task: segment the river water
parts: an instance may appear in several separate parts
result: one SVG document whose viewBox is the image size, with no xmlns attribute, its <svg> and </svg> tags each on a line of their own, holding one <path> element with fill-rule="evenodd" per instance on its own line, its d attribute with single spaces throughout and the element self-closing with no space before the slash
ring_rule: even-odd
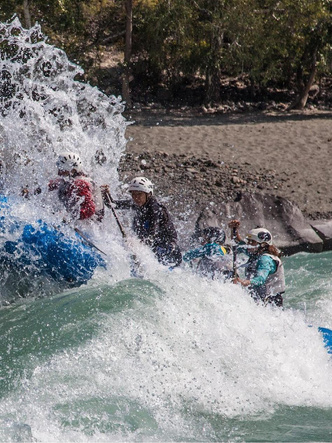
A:
<svg viewBox="0 0 332 443">
<path fill-rule="evenodd" d="M 1 274 L 0 295 L 11 302 L 0 307 L 1 352 L 0 381 L 0 441 L 77 442 L 117 442 L 121 441 L 182 442 L 247 442 L 252 441 L 291 442 L 332 441 L 332 363 L 317 326 L 332 328 L 331 252 L 316 254 L 301 253 L 284 259 L 287 289 L 284 310 L 256 305 L 244 290 L 232 284 L 201 279 L 186 267 L 170 270 L 158 264 L 141 244 L 124 244 L 112 214 L 107 212 L 102 228 L 93 228 L 93 241 L 107 253 L 107 269 L 97 269 L 90 282 L 78 288 L 62 288 L 48 281 L 30 279 L 19 282 Z M 1 103 L 1 154 L 6 159 L 7 171 L 4 188 L 17 196 L 23 186 L 46 186 L 48 178 L 55 174 L 54 159 L 61 150 L 79 150 L 89 173 L 98 181 L 119 185 L 116 167 L 125 146 L 126 123 L 121 114 L 123 107 L 120 98 L 103 96 L 99 91 L 74 80 L 79 68 L 69 63 L 64 53 L 46 43 L 40 35 L 37 27 L 26 31 L 16 22 L 2 25 L 1 34 L 11 46 L 2 62 L 2 90 L 8 93 Z M 42 211 L 47 222 L 59 216 L 50 209 L 54 203 L 44 192 L 18 204 L 16 211 L 31 221 Z M 141 262 L 140 277 L 131 276 L 131 252 L 133 246 Z"/>
</svg>

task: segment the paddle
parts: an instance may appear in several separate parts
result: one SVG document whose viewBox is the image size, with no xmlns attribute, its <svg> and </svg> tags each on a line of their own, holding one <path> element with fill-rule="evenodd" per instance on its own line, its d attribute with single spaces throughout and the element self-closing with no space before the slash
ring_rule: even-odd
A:
<svg viewBox="0 0 332 443">
<path fill-rule="evenodd" d="M 111 210 L 114 217 L 116 221 L 123 238 L 127 240 L 127 236 L 115 210 L 112 204 L 113 204 L 113 200 L 108 190 L 105 190 L 104 193 L 108 201 L 109 206 L 108 206 Z"/>
<path fill-rule="evenodd" d="M 232 243 L 233 261 L 232 275 L 234 279 L 237 275 L 236 261 L 237 259 L 237 250 L 236 237 L 237 239 L 236 233 L 236 229 L 234 226 L 232 229 L 232 237 L 233 245 Z"/>
<path fill-rule="evenodd" d="M 94 248 L 104 255 L 106 256 L 108 255 L 99 248 L 90 240 L 86 237 L 86 236 L 82 231 L 75 227 L 74 226 L 74 231 L 80 236 L 87 245 Z M 59 231 L 59 227 L 52 225 L 55 230 L 58 231 Z M 67 224 L 68 223 L 64 218 L 63 223 Z"/>
<path fill-rule="evenodd" d="M 332 354 L 332 330 L 328 329 L 329 328 L 318 327 L 318 331 L 322 334 L 324 343 L 324 345 L 326 348 L 329 354 Z"/>
<path fill-rule="evenodd" d="M 128 244 L 128 240 L 127 235 L 121 223 L 113 205 L 114 200 L 112 198 L 109 191 L 106 188 L 104 191 L 104 195 L 106 198 L 108 202 L 108 206 L 111 210 L 114 217 L 118 226 L 122 236 L 126 244 L 130 247 Z M 140 265 L 140 263 L 136 255 L 131 251 L 131 257 L 134 267 L 132 267 L 132 274 L 135 276 L 139 276 L 138 272 Z"/>
<path fill-rule="evenodd" d="M 74 228 L 75 232 L 84 240 L 87 245 L 94 248 L 104 255 L 107 256 L 107 254 L 100 249 L 84 235 L 78 228 Z"/>
</svg>

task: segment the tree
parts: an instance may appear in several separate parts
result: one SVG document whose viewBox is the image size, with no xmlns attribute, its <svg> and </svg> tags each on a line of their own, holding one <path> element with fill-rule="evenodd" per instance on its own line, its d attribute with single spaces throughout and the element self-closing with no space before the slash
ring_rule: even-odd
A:
<svg viewBox="0 0 332 443">
<path fill-rule="evenodd" d="M 329 0 L 273 0 L 259 1 L 252 1 L 251 11 L 247 9 L 246 22 L 254 25 L 254 32 L 246 27 L 244 21 L 239 20 L 242 28 L 237 36 L 239 44 L 234 54 L 235 65 L 241 65 L 254 84 L 268 84 L 272 82 L 275 84 L 284 85 L 290 89 L 295 85 L 298 93 L 296 99 L 291 107 L 301 109 L 305 106 L 310 89 L 318 72 L 330 72 L 326 62 L 329 58 L 328 54 L 331 53 L 331 8 Z"/>
<path fill-rule="evenodd" d="M 24 0 L 23 3 L 24 14 L 25 20 L 25 24 L 27 28 L 31 28 L 32 24 L 31 22 L 31 18 L 29 6 L 29 0 Z"/>
<path fill-rule="evenodd" d="M 131 108 L 132 104 L 130 94 L 130 82 L 131 68 L 130 68 L 132 48 L 133 13 L 133 4 L 132 0 L 125 0 L 126 20 L 125 48 L 124 55 L 124 71 L 122 77 L 122 96 L 126 102 L 127 106 Z"/>
</svg>

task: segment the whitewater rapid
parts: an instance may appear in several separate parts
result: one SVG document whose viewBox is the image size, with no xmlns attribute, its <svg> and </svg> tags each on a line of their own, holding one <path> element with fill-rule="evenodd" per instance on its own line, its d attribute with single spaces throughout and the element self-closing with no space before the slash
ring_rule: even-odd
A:
<svg viewBox="0 0 332 443">
<path fill-rule="evenodd" d="M 332 370 L 331 361 L 317 326 L 331 327 L 332 301 L 329 252 L 313 256 L 302 254 L 285 259 L 286 281 L 285 309 L 257 305 L 242 288 L 232 284 L 201 279 L 184 265 L 171 271 L 157 263 L 151 252 L 133 239 L 125 243 L 111 212 L 107 211 L 103 225 L 89 225 L 89 233 L 96 245 L 106 253 L 107 269 L 97 269 L 92 279 L 80 288 L 64 289 L 52 285 L 45 290 L 46 281 L 36 283 L 33 276 L 27 276 L 22 287 L 27 290 L 11 304 L 0 307 L 1 352 L 0 381 L 0 440 L 5 441 L 75 442 L 146 441 L 330 441 L 332 413 Z M 17 199 L 13 216 L 33 222 L 41 215 L 50 224 L 59 223 L 64 214 L 54 211 L 55 202 L 46 191 L 48 180 L 56 174 L 55 159 L 63 149 L 77 151 L 82 158 L 87 172 L 98 185 L 107 183 L 120 194 L 126 188 L 118 179 L 117 166 L 126 145 L 126 122 L 122 115 L 124 107 L 121 97 L 107 97 L 95 88 L 74 80 L 81 68 L 69 62 L 64 52 L 48 44 L 38 25 L 28 31 L 16 20 L 0 25 L 0 39 L 7 42 L 7 52 L 0 60 L 2 72 L 8 73 L 0 81 L 1 88 L 10 92 L 1 99 L 0 148 L 7 167 L 4 191 Z M 40 185 L 42 193 L 27 200 L 21 198 L 22 186 L 32 190 Z M 139 278 L 132 277 L 131 262 L 133 250 L 140 260 Z M 12 290 L 5 278 L 2 282 L 1 294 Z M 129 226 L 129 215 L 121 214 L 125 226 Z M 10 232 L 1 235 L 7 241 Z"/>
</svg>

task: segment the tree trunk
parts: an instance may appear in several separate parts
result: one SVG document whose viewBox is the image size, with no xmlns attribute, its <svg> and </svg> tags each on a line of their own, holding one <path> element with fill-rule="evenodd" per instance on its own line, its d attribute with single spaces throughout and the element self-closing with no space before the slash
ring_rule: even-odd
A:
<svg viewBox="0 0 332 443">
<path fill-rule="evenodd" d="M 132 105 L 130 94 L 130 78 L 131 70 L 130 66 L 132 49 L 132 8 L 133 0 L 125 0 L 126 16 L 126 33 L 125 42 L 124 65 L 124 72 L 122 76 L 122 95 L 129 109 Z"/>
<path fill-rule="evenodd" d="M 220 100 L 220 72 L 217 70 L 213 70 L 212 72 L 208 72 L 206 78 L 206 92 L 205 101 L 206 105 L 210 105 L 213 103 L 218 103 Z"/>
<path fill-rule="evenodd" d="M 222 49 L 223 33 L 217 28 L 212 36 L 211 41 L 211 58 L 209 66 L 207 66 L 206 77 L 206 87 L 205 104 L 209 105 L 213 102 L 217 103 L 220 102 L 221 93 L 220 88 L 220 78 L 221 74 L 220 63 L 222 56 Z"/>
<path fill-rule="evenodd" d="M 25 24 L 26 28 L 30 29 L 32 25 L 31 21 L 31 17 L 29 7 L 29 0 L 24 0 L 23 4 L 24 12 Z"/>
<path fill-rule="evenodd" d="M 316 66 L 317 56 L 317 49 L 316 49 L 313 54 L 312 59 L 311 69 L 308 81 L 305 83 L 302 89 L 299 93 L 298 96 L 293 103 L 289 106 L 289 110 L 293 109 L 302 110 L 305 108 L 309 95 L 310 90 L 314 82 L 317 70 L 317 64 Z"/>
</svg>

